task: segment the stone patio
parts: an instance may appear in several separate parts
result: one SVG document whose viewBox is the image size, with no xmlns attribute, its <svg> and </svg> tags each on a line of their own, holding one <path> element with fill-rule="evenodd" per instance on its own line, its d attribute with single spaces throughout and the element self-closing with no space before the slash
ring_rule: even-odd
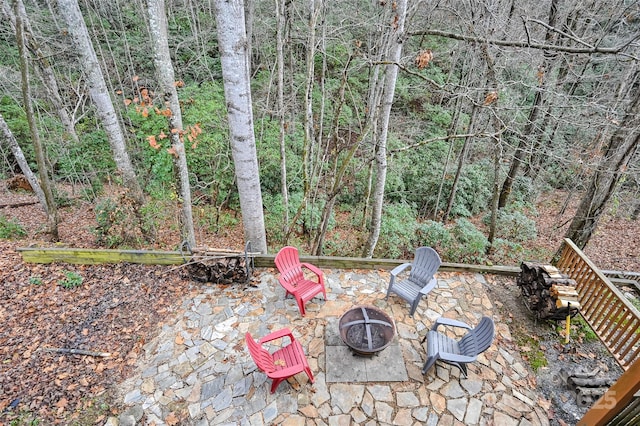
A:
<svg viewBox="0 0 640 426">
<path fill-rule="evenodd" d="M 408 316 L 408 304 L 393 295 L 384 301 L 389 275 L 389 271 L 359 271 L 325 270 L 327 301 L 320 296 L 307 304 L 307 316 L 301 317 L 293 298 L 284 299 L 284 291 L 278 283 L 275 269 L 259 269 L 255 275 L 254 286 L 231 286 L 203 285 L 190 297 L 183 300 L 181 308 L 162 324 L 159 335 L 147 344 L 138 365 L 138 373 L 120 386 L 122 402 L 130 408 L 118 418 L 110 418 L 107 424 L 173 424 L 177 418 L 180 425 L 348 425 L 352 424 L 375 425 L 549 425 L 546 402 L 536 391 L 535 379 L 514 348 L 509 330 L 483 289 L 491 278 L 476 274 L 438 273 L 438 286 L 419 306 L 413 318 Z M 424 375 L 420 373 L 426 354 L 421 339 L 436 318 L 442 315 L 476 325 L 482 315 L 492 316 L 497 326 L 495 343 L 469 367 L 469 378 L 461 378 L 457 368 L 439 363 Z M 316 383 L 310 384 L 305 374 L 299 374 L 280 385 L 274 394 L 269 393 L 271 381 L 256 367 L 245 346 L 244 334 L 248 331 L 256 338 L 283 327 L 289 327 L 305 349 Z M 341 344 L 334 325 L 344 312 L 354 305 L 375 305 L 393 317 L 398 331 L 395 341 L 376 357 L 360 362 Z"/>
</svg>

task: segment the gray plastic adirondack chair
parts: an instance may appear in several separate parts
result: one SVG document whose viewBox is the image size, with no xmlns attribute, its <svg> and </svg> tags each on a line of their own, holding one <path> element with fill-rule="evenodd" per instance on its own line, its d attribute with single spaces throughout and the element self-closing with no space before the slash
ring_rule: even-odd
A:
<svg viewBox="0 0 640 426">
<path fill-rule="evenodd" d="M 454 365 L 459 368 L 465 377 L 467 377 L 467 364 L 476 361 L 478 355 L 485 351 L 491 346 L 495 333 L 495 328 L 493 320 L 485 315 L 474 329 L 463 322 L 445 318 L 438 318 L 422 341 L 427 340 L 427 359 L 422 370 L 424 375 L 438 360 Z M 452 339 L 437 331 L 438 325 L 446 325 L 464 328 L 470 330 L 459 340 Z"/>
<path fill-rule="evenodd" d="M 441 259 L 435 250 L 429 247 L 419 247 L 415 253 L 413 263 L 405 263 L 398 266 L 391 271 L 391 277 L 385 300 L 393 292 L 411 304 L 410 315 L 412 317 L 422 296 L 427 295 L 437 284 L 437 280 L 434 276 L 441 263 Z M 408 278 L 399 280 L 398 275 L 409 267 L 411 268 Z"/>
</svg>

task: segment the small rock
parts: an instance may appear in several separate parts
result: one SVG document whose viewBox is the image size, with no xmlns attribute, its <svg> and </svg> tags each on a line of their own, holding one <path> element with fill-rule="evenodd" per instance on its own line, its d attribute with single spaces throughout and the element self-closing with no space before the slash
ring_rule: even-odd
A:
<svg viewBox="0 0 640 426">
<path fill-rule="evenodd" d="M 134 417 L 134 416 L 127 414 L 121 414 L 119 417 L 119 426 L 136 426 L 136 421 Z"/>
<path fill-rule="evenodd" d="M 128 410 L 123 414 L 132 416 L 136 422 L 140 421 L 141 420 L 144 413 L 142 407 L 138 405 L 137 405 L 128 409 Z"/>
<path fill-rule="evenodd" d="M 111 416 L 109 417 L 108 417 L 104 425 L 105 426 L 119 426 L 118 419 L 115 417 Z"/>
</svg>

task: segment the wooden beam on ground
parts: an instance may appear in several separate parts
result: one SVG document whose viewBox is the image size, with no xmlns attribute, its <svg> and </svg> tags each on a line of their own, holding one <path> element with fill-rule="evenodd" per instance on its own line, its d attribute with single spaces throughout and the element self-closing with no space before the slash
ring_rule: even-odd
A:
<svg viewBox="0 0 640 426">
<path fill-rule="evenodd" d="M 130 263 L 164 265 L 179 265 L 195 259 L 195 255 L 174 251 L 118 250 L 104 249 L 57 248 L 17 248 L 26 263 L 51 263 L 56 262 L 78 264 L 93 264 L 126 262 Z M 321 256 L 306 256 L 302 255 L 299 260 L 313 264 L 321 268 L 336 269 L 378 269 L 389 270 L 401 264 L 412 260 L 382 259 L 372 259 L 345 257 Z M 441 264 L 439 271 L 464 272 L 516 276 L 520 271 L 519 267 L 505 266 L 471 265 L 445 262 Z M 253 259 L 254 267 L 275 268 L 274 259 L 275 255 L 268 254 L 249 256 Z M 239 252 L 238 257 L 245 254 Z"/>
<path fill-rule="evenodd" d="M 24 261 L 30 263 L 51 263 L 56 262 L 76 264 L 92 264 L 115 263 L 123 262 L 141 264 L 168 265 L 175 265 L 184 263 L 192 256 L 176 251 L 119 250 L 109 249 L 56 248 L 18 248 L 17 251 L 21 253 Z"/>
</svg>

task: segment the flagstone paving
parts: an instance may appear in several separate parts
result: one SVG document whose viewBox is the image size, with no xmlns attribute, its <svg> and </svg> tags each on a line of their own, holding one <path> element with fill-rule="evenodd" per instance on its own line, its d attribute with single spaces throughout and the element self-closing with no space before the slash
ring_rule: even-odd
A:
<svg viewBox="0 0 640 426">
<path fill-rule="evenodd" d="M 535 389 L 535 380 L 518 353 L 512 349 L 510 331 L 483 290 L 487 283 L 481 274 L 438 272 L 438 287 L 421 302 L 413 318 L 408 316 L 409 306 L 394 294 L 385 300 L 389 271 L 359 271 L 325 270 L 326 302 L 321 295 L 306 304 L 307 314 L 302 318 L 293 297 L 285 299 L 274 269 L 260 269 L 256 273 L 253 286 L 233 286 L 203 285 L 201 294 L 183 301 L 181 311 L 164 323 L 158 337 L 145 345 L 136 375 L 121 384 L 122 403 L 129 408 L 117 418 L 109 418 L 106 425 L 264 425 L 279 424 L 295 426 L 328 425 L 485 425 L 506 426 L 549 425 L 545 401 Z M 384 380 L 376 373 L 374 381 L 364 382 L 327 380 L 327 334 L 333 333 L 331 327 L 344 312 L 355 305 L 373 305 L 384 310 L 394 319 L 397 329 L 397 354 L 401 354 L 407 377 L 400 381 Z M 462 378 L 457 368 L 439 363 L 424 375 L 420 372 L 425 359 L 425 347 L 420 341 L 437 317 L 445 316 L 476 325 L 482 315 L 491 315 L 496 323 L 496 339 L 491 347 L 469 366 L 469 377 Z M 257 338 L 284 327 L 289 327 L 305 349 L 315 380 L 312 385 L 303 372 L 280 384 L 275 393 L 270 393 L 271 381 L 256 367 L 245 346 L 244 336 L 247 331 Z M 383 366 L 373 372 L 384 373 Z M 333 370 L 331 376 L 341 376 Z"/>
</svg>

